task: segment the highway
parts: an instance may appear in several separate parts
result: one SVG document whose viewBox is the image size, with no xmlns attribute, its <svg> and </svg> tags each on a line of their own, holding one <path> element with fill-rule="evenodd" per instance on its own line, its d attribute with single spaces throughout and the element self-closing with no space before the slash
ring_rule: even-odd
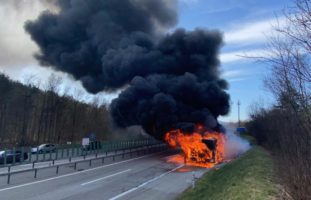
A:
<svg viewBox="0 0 311 200">
<path fill-rule="evenodd" d="M 93 168 L 89 168 L 87 164 L 80 164 L 76 171 L 69 166 L 61 170 L 57 177 L 53 169 L 47 169 L 43 172 L 39 173 L 36 180 L 31 173 L 24 173 L 16 175 L 12 180 L 10 185 L 6 185 L 5 178 L 0 177 L 0 196 L 1 200 L 72 200 L 82 200 L 86 199 L 97 200 L 133 199 L 137 200 L 156 199 L 174 199 L 183 191 L 187 188 L 192 185 L 193 175 L 197 178 L 203 175 L 209 169 L 198 168 L 179 165 L 167 162 L 168 158 L 176 153 L 176 151 L 168 151 L 144 155 L 137 157 L 130 157 L 120 158 L 114 162 L 105 162 L 105 165 L 95 163 Z"/>
<path fill-rule="evenodd" d="M 11 172 L 20 171 L 28 169 L 31 169 L 32 167 L 39 168 L 45 167 L 52 166 L 54 161 L 55 166 L 57 164 L 63 164 L 71 162 L 82 161 L 82 160 L 96 158 L 96 154 L 94 153 L 92 154 L 88 154 L 84 157 L 85 156 L 78 156 L 70 158 L 70 157 L 65 158 L 56 160 L 46 160 L 44 161 L 42 160 L 38 162 L 35 162 L 34 165 L 32 163 L 24 164 L 10 165 L 10 170 Z M 98 152 L 97 156 L 100 157 L 115 155 L 119 153 L 125 153 L 145 148 L 143 147 L 136 147 L 138 148 L 131 149 L 131 151 L 129 149 L 125 150 L 120 150 L 110 151 L 103 153 Z M 1 166 L 0 169 L 0 175 L 8 172 L 8 167 L 6 166 Z M 40 155 L 41 157 L 44 155 Z M 56 154 L 54 153 L 53 153 L 54 155 Z"/>
</svg>

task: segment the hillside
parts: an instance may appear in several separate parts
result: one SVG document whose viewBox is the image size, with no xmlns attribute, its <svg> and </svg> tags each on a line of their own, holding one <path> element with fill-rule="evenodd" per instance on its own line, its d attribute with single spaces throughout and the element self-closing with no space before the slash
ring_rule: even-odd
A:
<svg viewBox="0 0 311 200">
<path fill-rule="evenodd" d="M 58 77 L 51 77 L 46 84 L 45 90 L 40 90 L 38 86 L 31 84 L 25 85 L 11 80 L 1 73 L 0 78 L 0 135 L 1 147 L 21 145 L 32 145 L 46 142 L 63 143 L 67 141 L 80 141 L 82 137 L 87 136 L 92 133 L 96 133 L 97 139 L 106 139 L 109 135 L 109 117 L 107 109 L 104 105 L 92 104 L 87 104 L 76 100 L 72 97 L 65 94 L 61 96 L 57 95 L 60 86 Z"/>
</svg>

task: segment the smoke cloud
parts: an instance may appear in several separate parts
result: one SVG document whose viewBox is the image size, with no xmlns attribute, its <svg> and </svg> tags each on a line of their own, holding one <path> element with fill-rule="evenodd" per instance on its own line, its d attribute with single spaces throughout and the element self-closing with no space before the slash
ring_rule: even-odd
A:
<svg viewBox="0 0 311 200">
<path fill-rule="evenodd" d="M 218 125 L 216 119 L 219 115 L 223 115 L 227 113 L 229 108 L 228 101 L 228 95 L 222 90 L 225 86 L 222 80 L 206 81 L 200 82 L 194 74 L 187 73 L 181 76 L 157 75 L 150 76 L 146 78 L 138 77 L 134 78 L 129 88 L 121 93 L 118 98 L 113 101 L 111 105 L 111 109 L 112 115 L 119 126 L 125 127 L 137 124 L 141 124 L 146 131 L 159 139 L 163 138 L 163 134 L 173 128 L 181 128 L 188 132 L 192 132 L 195 124 L 200 122 L 210 128 L 216 128 Z"/>
<path fill-rule="evenodd" d="M 222 125 L 225 127 L 226 131 L 226 136 L 225 151 L 224 158 L 227 160 L 233 159 L 242 154 L 251 148 L 251 146 L 249 142 L 245 139 L 242 138 L 236 134 L 235 133 L 237 125 L 235 124 L 223 122 L 222 121 Z"/>
<path fill-rule="evenodd" d="M 85 88 L 90 92 L 95 93 L 103 90 L 114 90 L 127 84 L 134 76 L 139 75 L 144 76 L 148 74 L 153 73 L 158 70 L 145 65 L 159 58 L 162 54 L 155 48 L 155 42 L 162 31 L 176 24 L 177 18 L 176 11 L 172 8 L 172 4 L 165 0 L 123 0 L 122 2 L 114 0 L 92 0 L 88 1 L 82 0 L 58 0 L 60 9 L 59 13 L 43 12 L 36 21 L 29 21 L 25 26 L 26 31 L 30 34 L 32 38 L 38 45 L 41 51 L 36 57 L 42 65 L 52 66 L 56 69 L 72 74 L 77 79 L 81 80 Z"/>
<path fill-rule="evenodd" d="M 225 148 L 225 155 L 224 155 L 226 159 L 231 159 L 236 157 L 242 154 L 248 150 L 249 150 L 251 146 L 250 146 L 249 142 L 244 139 L 243 139 L 232 132 L 231 131 L 227 131 L 226 134 L 226 139 L 227 137 Z"/>
<path fill-rule="evenodd" d="M 58 0 L 59 8 L 59 13 L 43 12 L 36 21 L 28 21 L 24 27 L 38 45 L 41 51 L 35 55 L 41 64 L 73 75 L 76 79 L 81 81 L 84 87 L 91 93 L 96 93 L 104 90 L 111 91 L 123 89 L 119 96 L 111 104 L 110 108 L 112 116 L 116 124 L 121 127 L 140 125 L 150 134 L 158 139 L 162 139 L 165 132 L 173 128 L 183 128 L 189 130 L 197 123 L 205 124 L 207 128 L 215 130 L 220 128 L 216 118 L 220 115 L 226 115 L 229 111 L 229 96 L 225 91 L 227 87 L 227 82 L 219 77 L 219 61 L 218 56 L 219 50 L 222 45 L 222 36 L 219 32 L 200 29 L 189 31 L 179 29 L 169 32 L 177 23 L 177 2 L 172 0 L 125 0 L 121 1 L 111 0 Z"/>
</svg>

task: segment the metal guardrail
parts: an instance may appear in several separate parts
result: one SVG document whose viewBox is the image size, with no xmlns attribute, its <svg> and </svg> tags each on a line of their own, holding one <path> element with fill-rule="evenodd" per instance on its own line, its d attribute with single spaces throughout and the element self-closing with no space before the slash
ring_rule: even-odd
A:
<svg viewBox="0 0 311 200">
<path fill-rule="evenodd" d="M 132 148 L 160 143 L 159 141 L 152 139 L 146 139 L 142 140 L 131 140 L 109 141 L 102 141 L 99 149 L 94 149 L 86 151 L 82 149 L 83 145 L 58 145 L 55 152 L 50 151 L 49 153 L 45 151 L 41 153 L 37 151 L 34 155 L 31 151 L 33 149 L 30 147 L 24 147 L 9 149 L 4 149 L 4 151 L 12 150 L 14 153 L 17 149 L 21 151 L 21 157 L 19 162 L 17 162 L 16 156 L 13 156 L 12 164 L 7 162 L 7 157 L 8 156 L 4 155 L 4 160 L 3 164 L 0 164 L 0 168 L 3 167 L 14 166 L 24 164 L 29 164 L 35 162 L 40 162 L 70 158 L 76 158 L 74 157 L 93 155 L 100 153 L 119 150 Z M 28 156 L 28 159 L 24 160 L 23 156 L 25 152 Z"/>
<path fill-rule="evenodd" d="M 126 149 L 129 151 L 127 153 L 125 149 L 122 150 L 122 153 L 116 153 L 113 155 L 97 156 L 97 153 L 95 157 L 95 158 L 86 159 L 85 156 L 83 160 L 75 161 L 76 162 L 71 162 L 71 158 L 68 163 L 59 164 L 55 164 L 53 160 L 53 165 L 44 167 L 36 168 L 35 167 L 34 162 L 31 169 L 28 169 L 11 172 L 11 166 L 8 166 L 8 172 L 4 173 L 0 173 L 0 176 L 7 176 L 7 184 L 10 184 L 12 175 L 19 174 L 27 172 L 34 172 L 34 178 L 37 178 L 38 172 L 40 170 L 51 168 L 55 168 L 56 169 L 55 174 L 57 175 L 59 172 L 60 167 L 69 165 L 73 166 L 73 167 L 76 172 L 78 164 L 87 162 L 89 163 L 89 167 L 92 167 L 92 161 L 99 160 L 101 160 L 101 164 L 104 164 L 106 159 L 113 159 L 110 161 L 115 162 L 116 158 L 122 156 L 123 159 L 126 155 L 130 155 L 131 158 L 134 153 L 138 157 L 141 153 L 145 155 L 145 154 L 159 151 L 167 149 L 169 147 L 165 144 L 152 144 L 154 145 L 149 145 L 133 149 L 133 148 Z"/>
</svg>

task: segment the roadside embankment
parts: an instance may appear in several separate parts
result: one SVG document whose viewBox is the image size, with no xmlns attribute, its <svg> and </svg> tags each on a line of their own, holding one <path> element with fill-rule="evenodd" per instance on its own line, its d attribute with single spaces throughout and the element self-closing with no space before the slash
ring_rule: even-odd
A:
<svg viewBox="0 0 311 200">
<path fill-rule="evenodd" d="M 203 199 L 214 200 L 250 200 L 254 199 L 259 200 L 263 200 L 276 199 L 278 194 L 276 185 L 274 181 L 272 158 L 264 148 L 254 145 L 250 150 L 240 157 L 219 169 L 215 169 L 208 172 L 198 181 L 194 189 L 189 189 L 182 194 L 178 199 L 187 200 Z"/>
</svg>

